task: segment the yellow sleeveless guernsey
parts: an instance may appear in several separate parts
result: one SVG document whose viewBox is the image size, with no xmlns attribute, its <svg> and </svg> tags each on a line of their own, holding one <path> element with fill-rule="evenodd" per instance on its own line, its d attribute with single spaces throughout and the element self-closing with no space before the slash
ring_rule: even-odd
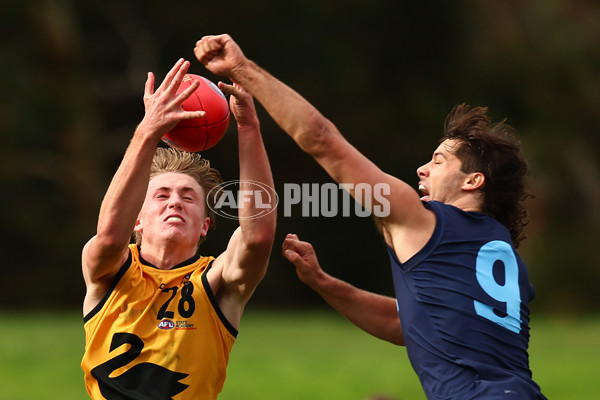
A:
<svg viewBox="0 0 600 400">
<path fill-rule="evenodd" d="M 236 339 L 237 331 L 225 318 L 221 312 L 205 275 L 215 258 L 196 256 L 170 270 L 160 270 L 141 259 L 137 246 L 130 244 L 130 256 L 117 275 L 113 284 L 104 298 L 84 319 L 86 338 L 85 352 L 81 365 L 84 372 L 86 389 L 93 399 L 178 400 L 186 399 L 201 400 L 216 399 L 223 386 L 230 351 Z"/>
</svg>

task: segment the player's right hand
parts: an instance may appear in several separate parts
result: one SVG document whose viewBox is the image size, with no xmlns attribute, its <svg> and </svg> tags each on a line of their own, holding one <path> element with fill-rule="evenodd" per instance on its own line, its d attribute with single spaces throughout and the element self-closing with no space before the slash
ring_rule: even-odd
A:
<svg viewBox="0 0 600 400">
<path fill-rule="evenodd" d="M 254 124 L 258 126 L 259 122 L 255 107 L 253 98 L 251 94 L 245 90 L 242 86 L 235 82 L 231 86 L 222 82 L 218 82 L 218 86 L 225 94 L 230 95 L 230 109 L 236 120 L 239 125 L 249 125 Z"/>
<path fill-rule="evenodd" d="M 204 111 L 184 111 L 181 105 L 197 88 L 199 84 L 196 80 L 184 91 L 180 95 L 176 95 L 184 76 L 189 69 L 190 63 L 182 59 L 179 59 L 165 77 L 163 81 L 158 88 L 154 89 L 155 81 L 155 75 L 150 71 L 145 84 L 144 97 L 145 114 L 138 128 L 141 128 L 159 138 L 166 134 L 182 120 L 204 117 Z"/>
<path fill-rule="evenodd" d="M 211 72 L 217 75 L 232 78 L 235 80 L 236 72 L 242 70 L 244 64 L 248 61 L 241 49 L 233 39 L 227 34 L 215 35 L 205 36 L 198 41 L 194 49 L 194 53 L 197 59 Z"/>
</svg>

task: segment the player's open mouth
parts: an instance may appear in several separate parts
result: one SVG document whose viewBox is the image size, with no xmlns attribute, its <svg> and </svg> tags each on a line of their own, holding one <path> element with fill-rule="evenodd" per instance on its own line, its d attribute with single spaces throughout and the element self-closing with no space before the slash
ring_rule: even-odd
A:
<svg viewBox="0 0 600 400">
<path fill-rule="evenodd" d="M 420 190 L 423 195 L 421 198 L 422 201 L 429 201 L 430 199 L 428 190 L 423 184 L 419 183 L 418 189 Z"/>
<path fill-rule="evenodd" d="M 165 219 L 166 222 L 184 222 L 182 218 L 178 216 L 170 216 Z"/>
</svg>

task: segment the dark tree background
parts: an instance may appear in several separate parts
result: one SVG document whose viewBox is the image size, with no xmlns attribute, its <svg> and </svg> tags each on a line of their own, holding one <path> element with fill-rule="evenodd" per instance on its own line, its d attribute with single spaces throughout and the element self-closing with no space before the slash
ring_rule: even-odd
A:
<svg viewBox="0 0 600 400">
<path fill-rule="evenodd" d="M 3 143 L 0 152 L 3 224 L 1 309 L 80 306 L 84 292 L 80 269 L 80 248 L 94 233 L 99 204 L 134 129 L 143 116 L 142 93 L 147 71 L 154 71 L 161 79 L 179 56 L 194 61 L 191 71 L 217 81 L 193 57 L 194 42 L 205 34 L 230 33 L 249 56 L 313 102 L 357 148 L 386 171 L 416 185 L 416 168 L 427 161 L 438 142 L 446 113 L 458 102 L 488 106 L 495 121 L 505 118 L 517 129 L 531 164 L 531 187 L 537 197 L 530 202 L 531 220 L 527 240 L 519 251 L 527 262 L 538 295 L 533 307 L 549 312 L 579 312 L 599 310 L 600 263 L 595 250 L 600 226 L 600 168 L 598 163 L 600 148 L 600 4 L 592 0 L 468 1 L 329 0 L 245 1 L 146 1 L 6 0 L 0 4 L 0 121 Z M 392 294 L 389 266 L 384 244 L 369 218 L 302 218 L 297 208 L 289 218 L 279 213 L 278 234 L 268 275 L 257 291 L 252 305 L 267 307 L 300 307 L 322 305 L 321 300 L 298 281 L 292 267 L 280 255 L 279 247 L 285 234 L 291 231 L 314 243 L 324 267 L 333 274 L 365 289 Z M 324 183 L 332 180 L 259 109 L 266 145 L 272 162 L 277 189 L 281 195 L 284 183 Z M 235 123 L 221 143 L 205 153 L 227 180 L 238 179 Z M 210 234 L 203 253 L 216 255 L 222 250 L 236 224 L 219 219 L 218 229 Z"/>
</svg>

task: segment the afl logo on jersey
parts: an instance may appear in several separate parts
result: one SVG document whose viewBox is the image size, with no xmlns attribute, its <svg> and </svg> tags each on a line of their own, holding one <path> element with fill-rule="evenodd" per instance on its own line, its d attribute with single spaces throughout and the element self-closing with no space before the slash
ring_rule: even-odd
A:
<svg viewBox="0 0 600 400">
<path fill-rule="evenodd" d="M 158 328 L 162 330 L 169 330 L 174 328 L 175 327 L 175 323 L 173 321 L 166 319 L 164 319 L 160 321 L 158 325 Z"/>
</svg>

